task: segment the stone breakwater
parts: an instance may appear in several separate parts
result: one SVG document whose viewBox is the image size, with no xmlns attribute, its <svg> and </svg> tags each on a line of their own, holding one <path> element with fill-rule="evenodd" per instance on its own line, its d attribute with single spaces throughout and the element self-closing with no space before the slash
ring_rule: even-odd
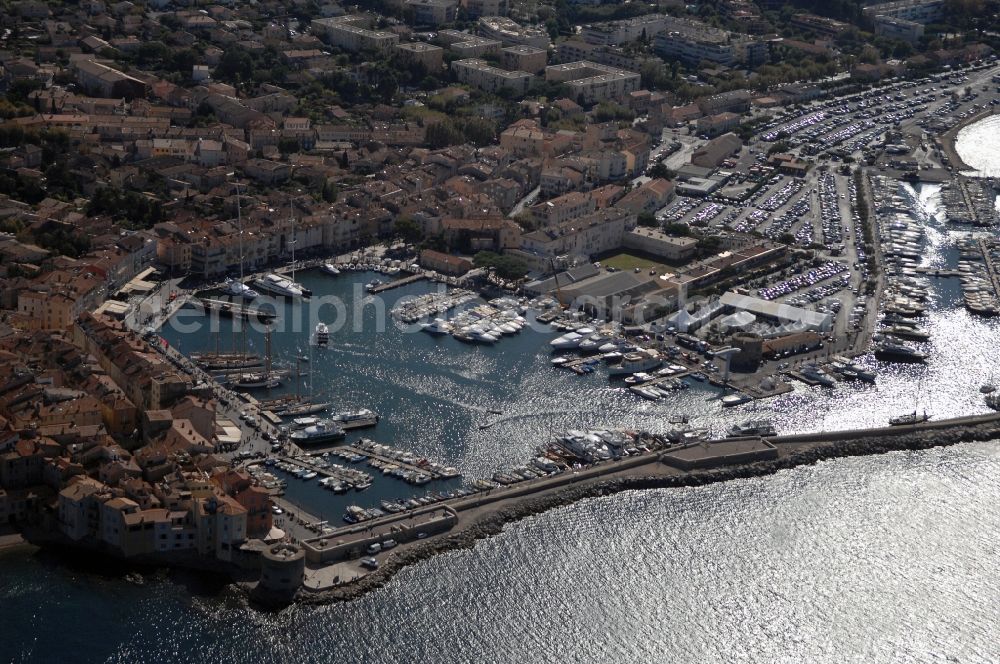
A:
<svg viewBox="0 0 1000 664">
<path fill-rule="evenodd" d="M 354 600 L 385 585 L 399 570 L 439 554 L 454 550 L 472 548 L 476 541 L 498 535 L 507 524 L 553 509 L 569 505 L 584 499 L 606 496 L 625 491 L 699 486 L 717 482 L 768 475 L 782 470 L 842 457 L 873 455 L 896 451 L 919 450 L 965 442 L 1000 439 L 1000 421 L 993 421 L 926 430 L 904 430 L 892 435 L 881 434 L 844 439 L 834 443 L 822 442 L 810 443 L 773 460 L 713 469 L 692 471 L 671 475 L 653 475 L 648 464 L 634 470 L 635 476 L 600 478 L 521 497 L 459 525 L 450 533 L 431 539 L 419 546 L 400 552 L 384 562 L 378 570 L 348 585 L 320 593 L 300 592 L 295 600 L 303 604 L 322 604 Z"/>
</svg>

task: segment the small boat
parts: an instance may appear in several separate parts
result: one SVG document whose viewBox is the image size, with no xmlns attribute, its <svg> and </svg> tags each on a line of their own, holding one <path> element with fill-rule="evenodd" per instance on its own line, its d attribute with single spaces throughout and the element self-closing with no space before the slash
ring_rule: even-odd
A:
<svg viewBox="0 0 1000 664">
<path fill-rule="evenodd" d="M 333 264 L 328 262 L 322 265 L 320 269 L 324 273 L 332 276 L 336 276 L 340 274 L 340 269 Z"/>
<path fill-rule="evenodd" d="M 721 402 L 723 407 L 733 407 L 751 401 L 751 397 L 742 393 L 736 393 L 721 397 Z"/>
<path fill-rule="evenodd" d="M 368 283 L 365 287 L 366 291 L 371 292 L 378 288 L 382 284 L 381 280 L 375 279 Z"/>
<path fill-rule="evenodd" d="M 771 422 L 767 420 L 758 420 L 756 421 L 748 421 L 740 424 L 736 424 L 731 427 L 728 432 L 728 437 L 761 436 L 760 437 L 777 435 L 775 429 Z"/>
<path fill-rule="evenodd" d="M 928 421 L 930 418 L 926 411 L 921 414 L 915 412 L 893 417 L 889 421 L 890 426 L 897 426 L 914 425 Z"/>
<path fill-rule="evenodd" d="M 316 344 L 322 346 L 328 345 L 329 341 L 329 331 L 328 327 L 325 323 L 319 322 L 315 329 L 315 334 Z"/>
</svg>

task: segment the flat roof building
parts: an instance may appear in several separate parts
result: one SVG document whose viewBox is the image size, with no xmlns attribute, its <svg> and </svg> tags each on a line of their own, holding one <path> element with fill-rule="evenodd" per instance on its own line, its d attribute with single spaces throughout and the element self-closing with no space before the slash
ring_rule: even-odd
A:
<svg viewBox="0 0 1000 664">
<path fill-rule="evenodd" d="M 524 95 L 529 88 L 534 77 L 529 73 L 521 71 L 507 71 L 493 66 L 484 60 L 474 59 L 462 59 L 452 63 L 451 68 L 459 81 L 488 92 L 496 92 L 500 90 L 507 89 L 518 95 Z"/>
<path fill-rule="evenodd" d="M 399 40 L 398 35 L 388 32 L 370 30 L 359 26 L 358 23 L 369 23 L 365 16 L 355 15 L 332 18 L 325 18 L 313 19 L 311 24 L 314 33 L 328 43 L 345 50 L 354 52 L 366 50 L 385 52 L 395 47 Z"/>
<path fill-rule="evenodd" d="M 609 99 L 624 102 L 627 95 L 639 89 L 641 78 L 639 74 L 587 61 L 575 62 L 548 66 L 545 70 L 546 81 L 566 83 L 571 91 L 571 98 L 579 102 L 588 104 Z"/>
<path fill-rule="evenodd" d="M 417 62 L 424 66 L 428 73 L 439 73 L 443 66 L 443 61 L 444 49 L 424 42 L 409 42 L 396 45 L 396 53 L 407 62 Z"/>
</svg>

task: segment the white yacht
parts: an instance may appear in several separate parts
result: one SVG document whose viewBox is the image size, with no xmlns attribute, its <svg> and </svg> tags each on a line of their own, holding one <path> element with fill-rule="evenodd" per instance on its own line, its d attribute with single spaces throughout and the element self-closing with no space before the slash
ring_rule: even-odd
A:
<svg viewBox="0 0 1000 664">
<path fill-rule="evenodd" d="M 589 328 L 580 328 L 574 331 L 571 331 L 551 341 L 550 344 L 553 350 L 570 350 L 578 348 L 583 341 L 589 336 L 594 334 L 594 330 Z"/>
<path fill-rule="evenodd" d="M 275 273 L 268 273 L 258 278 L 253 282 L 263 291 L 275 295 L 290 297 L 304 297 L 304 290 L 301 285 L 282 275 Z"/>
<path fill-rule="evenodd" d="M 621 363 L 608 366 L 608 371 L 610 375 L 625 375 L 648 371 L 659 366 L 662 362 L 659 356 L 646 352 L 633 352 L 623 356 Z"/>
<path fill-rule="evenodd" d="M 329 330 L 327 325 L 320 321 L 315 328 L 315 337 L 317 345 L 326 346 L 329 342 Z"/>
<path fill-rule="evenodd" d="M 723 407 L 731 407 L 746 403 L 752 400 L 751 396 L 741 393 L 736 393 L 724 396 L 720 399 Z"/>
<path fill-rule="evenodd" d="M 438 318 L 430 323 L 425 323 L 421 325 L 421 330 L 433 336 L 441 336 L 449 334 L 451 330 L 451 327 L 449 323 L 443 319 Z"/>
<path fill-rule="evenodd" d="M 581 341 L 579 348 L 580 351 L 590 353 L 598 352 L 603 345 L 608 342 L 608 338 L 598 333 L 593 335 L 592 335 Z"/>
<path fill-rule="evenodd" d="M 298 431 L 292 432 L 289 436 L 291 440 L 300 445 L 305 444 L 315 444 L 327 442 L 345 437 L 345 430 L 336 422 L 329 420 L 322 420 Z"/>
<path fill-rule="evenodd" d="M 814 365 L 804 365 L 800 371 L 803 376 L 825 387 L 832 387 L 835 385 L 835 381 L 826 373 Z"/>
<path fill-rule="evenodd" d="M 245 282 L 235 279 L 227 278 L 223 290 L 227 294 L 236 297 L 240 297 L 244 299 L 253 299 L 259 296 L 258 292 L 251 288 Z"/>
<path fill-rule="evenodd" d="M 473 327 L 466 330 L 466 334 L 470 337 L 473 342 L 491 345 L 497 342 L 498 336 L 491 332 L 478 327 Z"/>
<path fill-rule="evenodd" d="M 320 268 L 323 273 L 333 276 L 336 276 L 340 274 L 340 269 L 332 263 L 326 262 Z"/>
</svg>

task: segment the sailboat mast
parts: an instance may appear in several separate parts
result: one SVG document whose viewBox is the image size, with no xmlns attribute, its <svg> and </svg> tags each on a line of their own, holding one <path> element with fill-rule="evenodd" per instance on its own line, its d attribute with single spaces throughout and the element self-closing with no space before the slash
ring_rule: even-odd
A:
<svg viewBox="0 0 1000 664">
<path fill-rule="evenodd" d="M 239 186 L 239 183 L 235 183 L 237 196 L 238 229 L 239 241 L 240 263 L 240 280 L 242 284 L 244 280 L 244 257 L 243 234 L 241 211 L 241 198 Z"/>
<path fill-rule="evenodd" d="M 271 347 L 271 329 L 269 325 L 266 329 L 265 340 L 265 376 L 269 379 L 271 375 L 272 366 Z"/>
<path fill-rule="evenodd" d="M 290 242 L 291 246 L 291 279 L 294 283 L 295 277 L 295 247 L 297 236 L 297 231 L 295 223 L 293 204 L 292 200 L 289 201 L 290 220 L 292 231 L 292 238 Z"/>
</svg>

